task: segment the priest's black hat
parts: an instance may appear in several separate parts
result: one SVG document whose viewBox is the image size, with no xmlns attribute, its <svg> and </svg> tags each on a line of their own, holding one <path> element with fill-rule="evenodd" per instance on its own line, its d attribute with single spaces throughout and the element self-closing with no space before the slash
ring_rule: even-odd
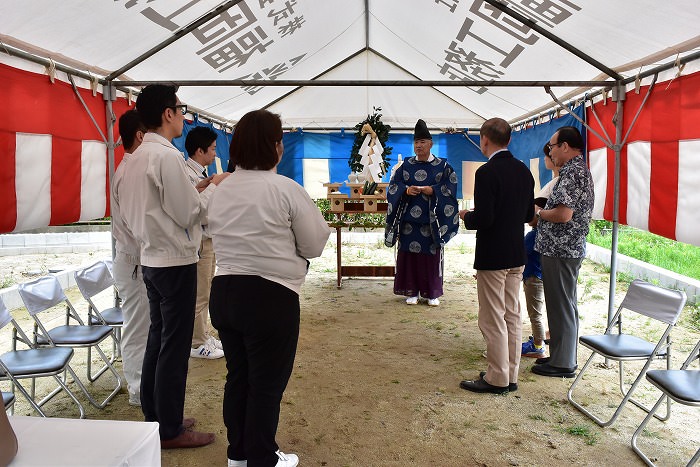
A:
<svg viewBox="0 0 700 467">
<path fill-rule="evenodd" d="M 428 130 L 426 123 L 420 118 L 415 125 L 414 136 L 414 141 L 422 139 L 428 139 L 432 140 L 432 137 Z"/>
</svg>

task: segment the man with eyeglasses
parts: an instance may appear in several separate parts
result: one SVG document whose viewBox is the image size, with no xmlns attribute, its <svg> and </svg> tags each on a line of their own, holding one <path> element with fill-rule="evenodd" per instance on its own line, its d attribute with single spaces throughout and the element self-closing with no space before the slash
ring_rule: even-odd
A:
<svg viewBox="0 0 700 467">
<path fill-rule="evenodd" d="M 561 128 L 551 137 L 547 147 L 555 166 L 560 167 L 559 178 L 544 208 L 535 207 L 538 225 L 535 248 L 541 255 L 542 276 L 550 333 L 550 357 L 538 358 L 532 372 L 544 376 L 573 378 L 577 367 L 577 347 L 579 324 L 576 287 L 580 267 L 585 254 L 586 238 L 589 228 L 594 201 L 593 181 L 583 156 L 583 139 L 578 129 L 569 126 Z"/>
<path fill-rule="evenodd" d="M 141 382 L 141 404 L 145 421 L 158 421 L 162 448 L 194 448 L 212 443 L 215 437 L 213 433 L 189 431 L 196 421 L 191 418 L 183 419 L 186 382 L 194 320 L 194 313 L 197 285 L 197 263 L 202 234 L 202 221 L 205 216 L 208 199 L 215 186 L 229 175 L 216 175 L 198 187 L 193 186 L 188 179 L 183 156 L 173 145 L 171 141 L 182 134 L 186 106 L 178 100 L 175 86 L 155 84 L 144 87 L 137 99 L 136 108 L 148 131 L 125 168 L 123 179 L 117 191 L 120 202 L 120 210 L 125 226 L 140 244 L 140 256 L 149 302 L 151 323 L 143 362 Z"/>
</svg>

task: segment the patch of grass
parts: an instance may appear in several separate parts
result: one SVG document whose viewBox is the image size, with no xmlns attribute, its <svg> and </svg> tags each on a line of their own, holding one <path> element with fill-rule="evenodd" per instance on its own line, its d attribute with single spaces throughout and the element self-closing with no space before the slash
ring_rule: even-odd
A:
<svg viewBox="0 0 700 467">
<path fill-rule="evenodd" d="M 575 425 L 563 430 L 564 432 L 570 434 L 574 436 L 578 436 L 582 437 L 587 445 L 594 445 L 598 442 L 599 438 L 598 433 L 592 431 L 591 427 L 587 425 Z"/>
<path fill-rule="evenodd" d="M 547 420 L 543 415 L 537 414 L 532 414 L 527 417 L 533 420 L 544 421 L 546 422 Z"/>
<path fill-rule="evenodd" d="M 4 276 L 0 281 L 0 289 L 10 287 L 15 284 L 15 282 L 12 278 L 11 276 Z"/>
<path fill-rule="evenodd" d="M 695 279 L 700 279 L 700 247 L 683 243 L 628 226 L 620 226 L 618 233 L 618 251 L 625 255 Z M 604 221 L 593 221 L 587 240 L 593 244 L 610 249 L 612 245 L 612 236 L 610 232 L 612 223 Z"/>
<path fill-rule="evenodd" d="M 641 434 L 644 437 L 658 439 L 662 438 L 661 437 L 660 432 L 656 431 L 652 431 L 645 429 L 644 429 Z"/>
<path fill-rule="evenodd" d="M 684 313 L 684 317 L 685 315 L 684 321 L 691 327 L 697 330 L 700 330 L 700 302 L 695 304 L 686 306 Z"/>
</svg>

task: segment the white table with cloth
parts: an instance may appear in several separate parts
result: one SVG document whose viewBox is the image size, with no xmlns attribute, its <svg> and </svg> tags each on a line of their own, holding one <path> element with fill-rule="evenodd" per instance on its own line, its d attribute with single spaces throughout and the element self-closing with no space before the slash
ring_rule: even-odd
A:
<svg viewBox="0 0 700 467">
<path fill-rule="evenodd" d="M 161 466 L 159 427 L 157 422 L 146 422 L 76 419 L 51 418 L 20 416 L 9 416 L 9 420 L 17 436 L 19 448 L 17 456 L 10 466 L 91 466 Z"/>
</svg>

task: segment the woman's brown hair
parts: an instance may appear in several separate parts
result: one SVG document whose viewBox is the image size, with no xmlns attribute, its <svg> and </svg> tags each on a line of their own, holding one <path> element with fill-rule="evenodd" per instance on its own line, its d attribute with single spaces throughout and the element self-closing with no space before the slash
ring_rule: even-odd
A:
<svg viewBox="0 0 700 467">
<path fill-rule="evenodd" d="M 275 167 L 279 160 L 277 152 L 277 143 L 281 141 L 283 136 L 280 116 L 262 109 L 249 112 L 242 117 L 235 126 L 229 150 L 229 172 L 238 167 L 248 170 L 269 170 Z"/>
</svg>

